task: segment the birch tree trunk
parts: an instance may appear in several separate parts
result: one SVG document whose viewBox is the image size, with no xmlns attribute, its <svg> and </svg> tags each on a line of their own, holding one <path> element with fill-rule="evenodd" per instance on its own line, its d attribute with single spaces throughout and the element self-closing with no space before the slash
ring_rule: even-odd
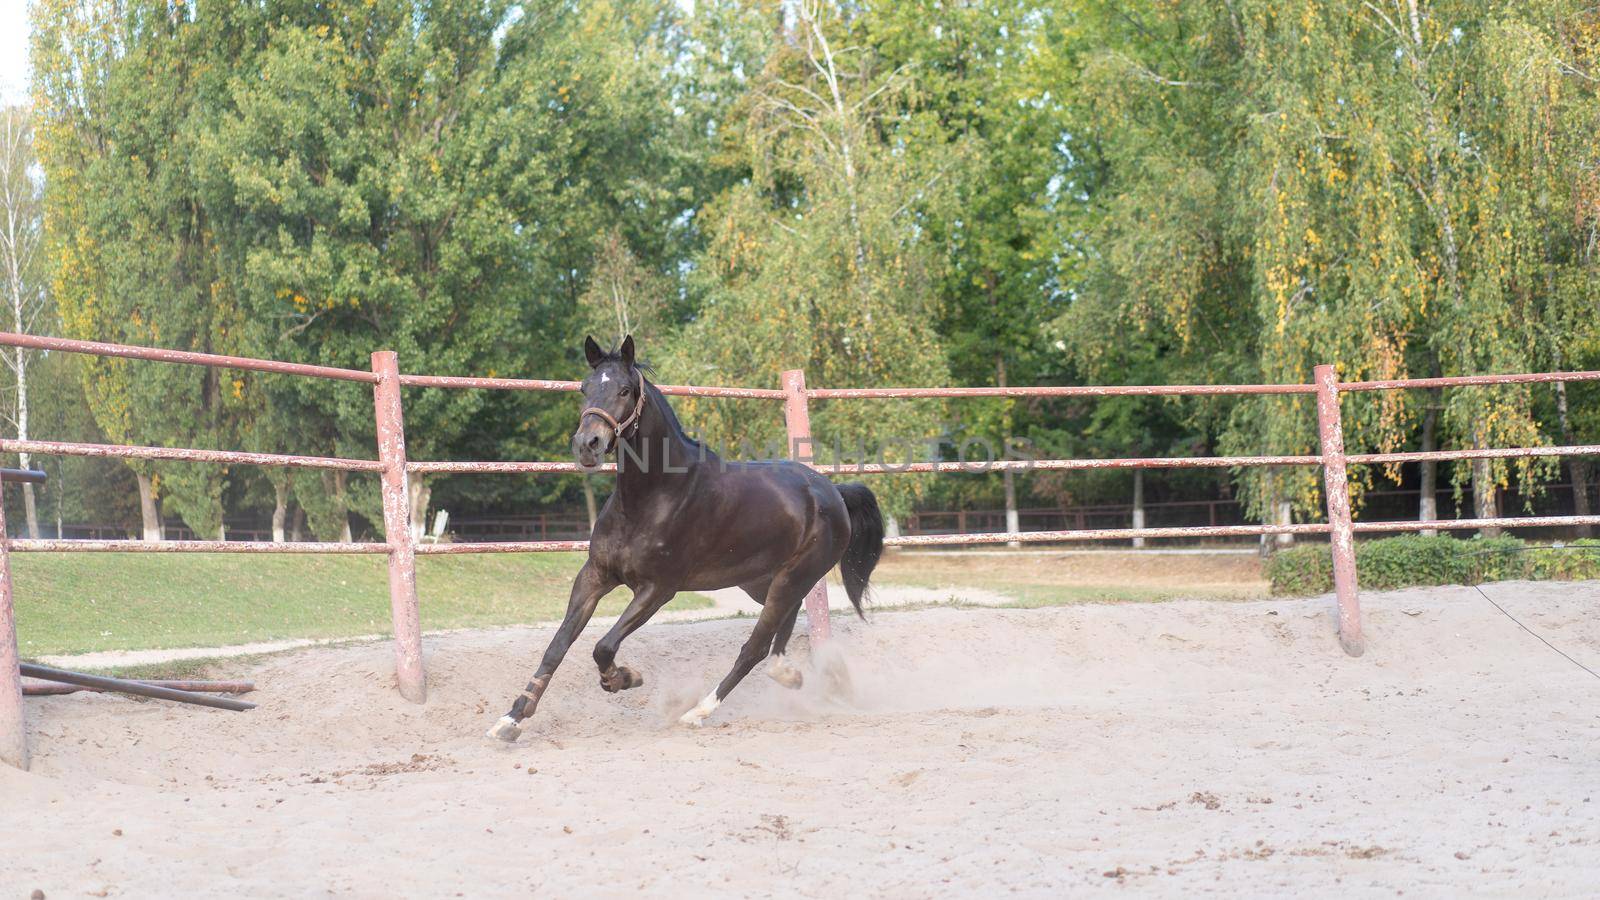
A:
<svg viewBox="0 0 1600 900">
<path fill-rule="evenodd" d="M 1145 529 L 1144 489 L 1144 474 L 1142 469 L 1134 468 L 1133 473 L 1133 501 L 1132 524 L 1133 529 L 1138 530 Z M 1143 548 L 1145 544 L 1145 538 L 1135 536 L 1132 540 L 1132 546 L 1136 548 Z"/>
<path fill-rule="evenodd" d="M 63 474 L 64 468 L 58 461 L 55 483 L 51 487 L 51 492 L 54 496 L 56 511 L 55 521 L 56 527 L 55 538 L 60 539 L 64 538 L 64 491 L 65 487 Z"/>
<path fill-rule="evenodd" d="M 29 417 L 27 367 L 26 356 L 22 348 L 14 348 L 16 356 L 17 396 L 17 430 L 18 440 L 23 441 L 29 440 Z M 39 539 L 39 525 L 36 505 L 35 486 L 31 483 L 23 483 L 23 489 L 26 526 L 28 537 L 32 539 Z M 19 453 L 19 466 L 24 469 L 31 469 L 29 453 Z M 18 327 L 22 327 L 22 315 L 19 307 L 17 318 Z"/>
<path fill-rule="evenodd" d="M 142 522 L 143 540 L 147 542 L 158 542 L 163 540 L 162 528 L 154 494 L 151 478 L 148 474 L 135 472 L 139 496 Z"/>
<path fill-rule="evenodd" d="M 1474 513 L 1477 518 L 1498 518 L 1498 507 L 1497 486 L 1494 481 L 1492 461 L 1487 459 L 1472 460 L 1471 470 L 1474 501 Z M 1479 530 L 1479 537 L 1492 538 L 1502 535 L 1502 529 L 1495 527 L 1487 527 Z M 1474 449 L 1480 449 L 1485 445 L 1480 432 L 1474 434 Z"/>
<path fill-rule="evenodd" d="M 1292 502 L 1287 499 L 1279 499 L 1276 503 L 1276 524 L 1283 525 L 1292 525 L 1292 515 L 1293 511 Z M 1292 546 L 1295 541 L 1295 534 L 1285 532 L 1276 535 L 1276 543 L 1280 548 Z"/>
<path fill-rule="evenodd" d="M 16 105 L 0 112 L 4 122 L 0 145 L 0 204 L 4 218 L 0 225 L 0 257 L 3 261 L 7 299 L 11 314 L 11 329 L 18 333 L 29 333 L 44 305 L 45 293 L 37 282 L 33 260 L 42 235 L 41 207 L 36 187 L 28 170 L 35 164 L 30 123 L 30 109 Z M 18 440 L 29 440 L 29 413 L 28 354 L 22 347 L 12 348 L 6 361 L 16 377 L 16 423 Z M 34 485 L 25 483 L 23 489 L 27 535 L 35 540 L 40 536 Z M 19 453 L 20 467 L 30 468 L 30 454 Z"/>
<path fill-rule="evenodd" d="M 1020 533 L 1020 521 L 1017 505 L 1014 472 L 1009 468 L 1004 468 L 1002 472 L 1004 495 L 1006 531 L 1011 534 Z M 1002 419 L 1002 448 L 1010 448 L 1012 435 L 1009 409 Z M 1003 388 L 1007 386 L 1007 373 L 1003 355 L 996 354 L 997 386 Z M 1008 548 L 1018 549 L 1022 546 L 1020 541 L 1012 541 L 1007 543 Z M 1000 457 L 1006 456 L 1003 451 Z"/>
<path fill-rule="evenodd" d="M 427 510 L 431 497 L 431 487 L 423 477 L 418 475 L 408 478 L 407 484 L 410 504 L 410 526 L 414 541 L 420 541 L 425 534 L 427 525 Z"/>
<path fill-rule="evenodd" d="M 1420 463 L 1419 504 L 1419 522 L 1437 522 L 1437 460 L 1424 460 Z M 1426 393 L 1427 399 L 1423 419 L 1420 448 L 1424 452 L 1437 451 L 1438 389 L 1431 389 Z M 1425 536 L 1437 536 L 1438 530 L 1430 528 L 1419 532 Z"/>
<path fill-rule="evenodd" d="M 288 506 L 289 486 L 287 478 L 282 478 L 275 481 L 274 485 L 275 495 L 275 503 L 272 515 L 272 542 L 277 543 L 283 543 L 286 537 L 285 528 L 287 517 Z"/>
<path fill-rule="evenodd" d="M 1264 471 L 1263 478 L 1264 512 L 1262 516 L 1262 525 L 1271 524 L 1274 507 L 1273 499 L 1276 479 L 1273 469 L 1268 468 Z M 1262 534 L 1259 539 L 1259 555 L 1264 559 L 1270 556 L 1273 544 L 1272 535 Z"/>
<path fill-rule="evenodd" d="M 348 543 L 353 541 L 349 516 L 348 498 L 346 492 L 347 474 L 343 469 L 333 473 L 333 481 L 335 488 L 335 494 L 342 517 L 340 541 Z"/>
<path fill-rule="evenodd" d="M 1592 514 L 1588 496 L 1588 460 L 1583 457 L 1567 457 L 1565 461 L 1568 468 L 1574 501 L 1574 514 L 1578 516 L 1588 516 Z M 1568 400 L 1565 382 L 1555 382 L 1558 418 L 1562 444 L 1571 445 L 1573 441 L 1570 428 Z M 1593 532 L 1592 526 L 1582 525 L 1576 527 L 1575 532 L 1579 538 L 1586 538 L 1591 536 Z"/>
<path fill-rule="evenodd" d="M 582 478 L 582 484 L 587 513 L 590 532 L 592 535 L 597 521 L 597 501 L 591 477 L 585 474 Z"/>
</svg>

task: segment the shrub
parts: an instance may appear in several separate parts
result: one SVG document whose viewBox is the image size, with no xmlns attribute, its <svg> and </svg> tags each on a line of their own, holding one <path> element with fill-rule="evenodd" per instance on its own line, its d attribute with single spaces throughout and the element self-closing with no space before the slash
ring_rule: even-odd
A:
<svg viewBox="0 0 1600 900">
<path fill-rule="evenodd" d="M 1537 549 L 1529 552 L 1531 571 L 1531 577 L 1542 580 L 1585 580 L 1600 579 L 1600 539 L 1582 539 L 1568 543 L 1564 549 Z"/>
<path fill-rule="evenodd" d="M 1523 541 L 1507 536 L 1495 538 L 1477 538 L 1467 541 L 1459 541 L 1470 562 L 1467 580 L 1458 583 L 1474 583 L 1531 578 L 1531 555 Z"/>
<path fill-rule="evenodd" d="M 1391 589 L 1408 586 L 1465 583 L 1471 580 L 1472 558 L 1461 552 L 1464 542 L 1445 536 L 1405 535 L 1357 543 L 1357 566 L 1361 587 L 1375 589 Z"/>
<path fill-rule="evenodd" d="M 1528 549 L 1524 542 L 1512 537 L 1463 540 L 1442 536 L 1407 535 L 1356 543 L 1358 578 L 1363 589 L 1392 589 L 1411 586 L 1457 584 L 1516 579 L 1569 580 L 1600 579 L 1600 540 L 1588 539 L 1576 541 L 1560 549 Z M 1266 568 L 1274 594 L 1302 596 L 1332 591 L 1332 560 L 1326 545 L 1297 546 L 1274 554 Z"/>
<path fill-rule="evenodd" d="M 1323 593 L 1332 590 L 1332 565 L 1330 553 L 1325 545 L 1300 545 L 1274 553 L 1268 561 L 1267 570 L 1273 593 L 1301 596 Z"/>
</svg>

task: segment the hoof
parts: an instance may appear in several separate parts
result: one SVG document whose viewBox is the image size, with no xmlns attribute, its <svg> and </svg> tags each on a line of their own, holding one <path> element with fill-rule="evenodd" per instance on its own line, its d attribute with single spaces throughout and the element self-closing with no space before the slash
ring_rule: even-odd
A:
<svg viewBox="0 0 1600 900">
<path fill-rule="evenodd" d="M 720 701 L 716 698 L 715 692 L 709 694 L 698 704 L 679 717 L 679 723 L 691 727 L 700 727 L 708 716 L 720 705 Z"/>
<path fill-rule="evenodd" d="M 509 716 L 502 716 L 492 728 L 488 730 L 486 737 L 507 742 L 515 742 L 521 733 L 521 729 L 517 722 Z"/>
<path fill-rule="evenodd" d="M 802 673 L 799 669 L 780 657 L 770 666 L 767 673 L 769 677 L 784 687 L 793 690 L 801 688 L 804 681 Z"/>
<path fill-rule="evenodd" d="M 613 693 L 642 686 L 643 682 L 642 677 L 627 667 L 615 667 L 611 673 L 601 676 L 600 683 L 604 690 Z"/>
</svg>

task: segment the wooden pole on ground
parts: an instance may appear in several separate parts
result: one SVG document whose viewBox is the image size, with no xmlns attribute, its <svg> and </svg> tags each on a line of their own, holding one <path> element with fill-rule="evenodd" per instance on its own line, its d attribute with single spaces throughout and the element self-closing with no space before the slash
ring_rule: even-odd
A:
<svg viewBox="0 0 1600 900">
<path fill-rule="evenodd" d="M 34 664 L 24 663 L 20 665 L 21 673 L 29 677 L 75 685 L 107 691 L 112 691 L 234 711 L 244 711 L 256 708 L 256 704 L 208 694 L 174 689 L 144 682 L 133 681 L 70 671 Z"/>
<path fill-rule="evenodd" d="M 138 683 L 189 692 L 239 694 L 255 692 L 255 685 L 250 682 L 241 682 L 137 679 Z M 62 695 L 80 692 L 101 692 L 106 689 L 75 684 L 48 682 L 24 682 L 22 689 L 24 696 L 41 696 Z"/>
</svg>

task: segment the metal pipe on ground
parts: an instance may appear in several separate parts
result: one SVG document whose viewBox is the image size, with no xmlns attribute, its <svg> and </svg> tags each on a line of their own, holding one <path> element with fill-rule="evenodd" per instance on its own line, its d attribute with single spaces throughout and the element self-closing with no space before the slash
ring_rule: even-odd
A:
<svg viewBox="0 0 1600 900">
<path fill-rule="evenodd" d="M 240 694 L 254 692 L 256 686 L 251 682 L 173 680 L 137 680 L 140 684 L 198 693 Z M 50 682 L 24 682 L 22 692 L 24 696 L 39 696 L 62 695 L 80 692 L 104 692 L 106 689 L 73 684 Z"/>
<path fill-rule="evenodd" d="M 159 686 L 141 682 L 75 672 L 31 663 L 20 663 L 21 675 L 46 681 L 57 682 L 190 704 L 234 711 L 245 711 L 256 708 L 256 704 L 248 702 Z"/>
</svg>

